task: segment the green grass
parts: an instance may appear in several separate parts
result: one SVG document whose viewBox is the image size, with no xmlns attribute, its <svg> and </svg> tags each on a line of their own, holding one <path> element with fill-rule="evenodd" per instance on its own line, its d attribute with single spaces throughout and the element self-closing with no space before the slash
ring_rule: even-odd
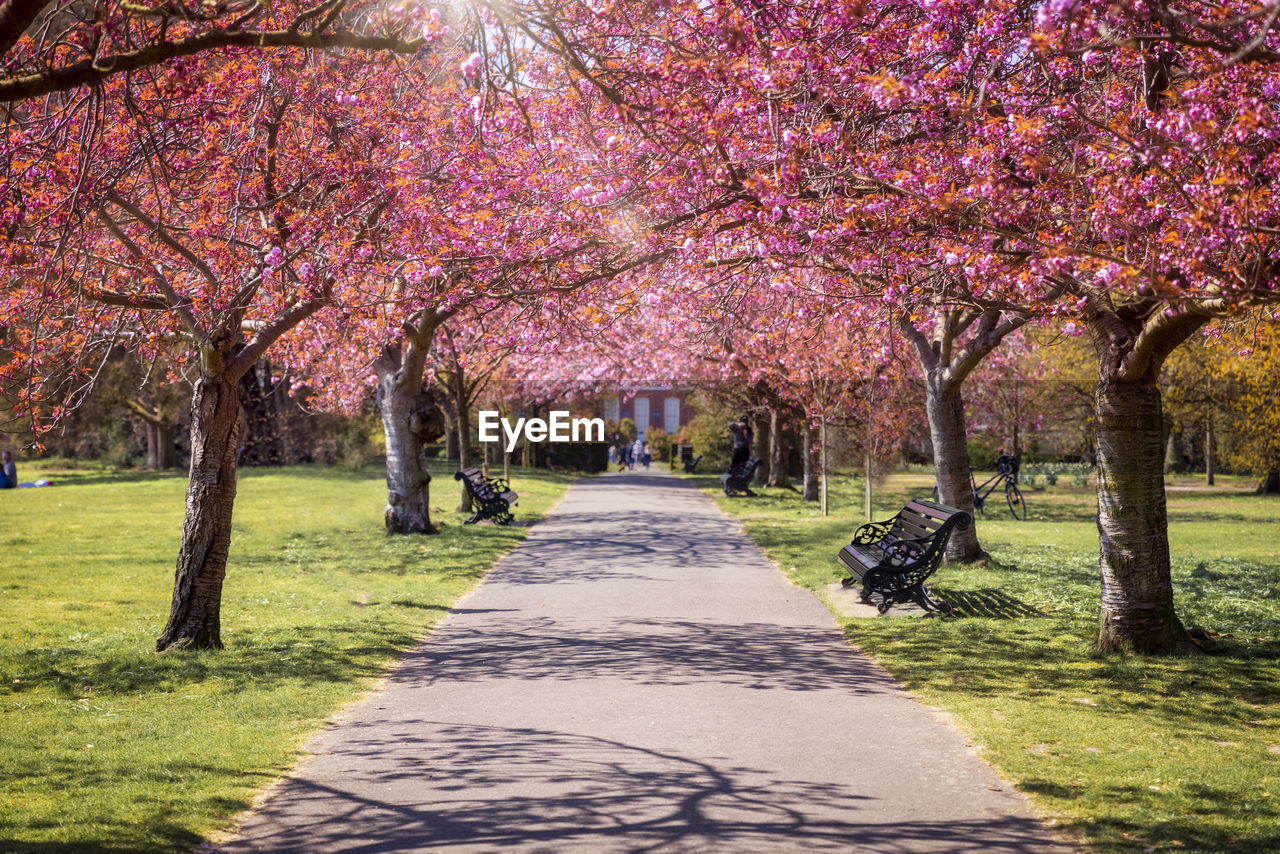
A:
<svg viewBox="0 0 1280 854">
<path fill-rule="evenodd" d="M 994 506 L 978 523 L 979 538 L 994 560 L 983 566 L 943 567 L 935 577 L 934 592 L 966 609 L 960 619 L 841 618 L 847 635 L 928 703 L 951 714 L 992 763 L 1070 834 L 1100 851 L 1280 851 L 1280 510 L 1280 499 L 1251 495 L 1244 480 L 1227 479 L 1224 489 L 1169 492 L 1171 542 L 1178 609 L 1184 621 L 1219 635 L 1206 655 L 1173 658 L 1103 657 L 1091 652 L 1097 631 L 1098 584 L 1095 500 L 1092 488 L 1064 485 L 1026 490 L 1028 521 L 1018 523 Z M 862 480 L 835 476 L 829 518 L 791 491 L 763 489 L 761 498 L 717 499 L 797 584 L 821 593 L 842 576 L 834 557 L 863 519 Z M 876 519 L 888 518 L 911 497 L 928 497 L 932 477 L 897 474 L 875 491 Z M 717 492 L 717 478 L 698 477 L 700 485 Z"/>
<path fill-rule="evenodd" d="M 223 652 L 153 654 L 151 650 L 167 616 L 181 527 L 185 476 L 83 470 L 49 471 L 24 465 L 22 480 L 51 477 L 56 487 L 0 492 L 0 852 L 186 852 L 248 805 L 255 790 L 291 767 L 301 743 L 338 709 L 361 695 L 473 585 L 496 558 L 525 536 L 524 527 L 461 526 L 457 485 L 445 463 L 438 463 L 432 493 L 433 519 L 445 525 L 439 537 L 387 537 L 382 533 L 383 473 L 372 468 L 358 474 L 311 467 L 241 471 L 232 546 L 222 605 Z M 537 519 L 562 494 L 569 477 L 516 470 L 513 485 L 521 494 L 517 520 Z"/>
</svg>

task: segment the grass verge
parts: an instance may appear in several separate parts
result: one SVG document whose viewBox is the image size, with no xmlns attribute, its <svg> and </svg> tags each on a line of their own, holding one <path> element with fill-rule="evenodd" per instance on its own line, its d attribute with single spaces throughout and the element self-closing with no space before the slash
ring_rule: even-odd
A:
<svg viewBox="0 0 1280 854">
<path fill-rule="evenodd" d="M 178 475 L 23 469 L 23 480 L 51 477 L 56 487 L 0 492 L 0 852 L 187 852 L 250 802 L 255 790 L 290 767 L 305 736 L 366 689 L 425 634 L 501 555 L 525 536 L 525 528 L 462 525 L 463 515 L 436 509 L 432 516 L 444 529 L 435 537 L 388 537 L 381 532 L 386 489 L 380 469 L 355 473 L 301 467 L 241 471 L 229 568 L 222 599 L 223 652 L 154 654 L 150 651 L 167 617 L 182 521 L 186 478 Z M 512 483 L 521 496 L 518 521 L 537 519 L 563 492 L 570 477 L 516 469 Z M 452 511 L 460 494 L 446 463 L 434 463 L 432 504 Z"/>
<path fill-rule="evenodd" d="M 1025 490 L 1029 520 L 1018 523 L 995 507 L 977 521 L 979 537 L 993 559 L 981 566 L 943 567 L 934 578 L 934 592 L 959 605 L 970 615 L 958 619 L 840 618 L 847 636 L 928 703 L 953 715 L 988 759 L 1062 827 L 1100 852 L 1188 851 L 1280 851 L 1280 524 L 1280 499 L 1250 494 L 1245 483 L 1228 480 L 1225 487 L 1205 491 L 1191 481 L 1169 492 L 1170 535 L 1178 610 L 1186 624 L 1203 626 L 1218 637 L 1206 655 L 1178 658 L 1103 657 L 1091 651 L 1097 632 L 1098 580 L 1095 499 L 1092 487 L 1056 486 Z M 820 593 L 843 576 L 834 557 L 864 518 L 861 479 L 832 477 L 831 516 L 825 517 L 791 490 L 760 490 L 761 498 L 716 499 L 721 507 L 742 520 L 748 533 L 797 584 Z M 932 477 L 897 473 L 877 488 L 875 519 L 888 518 L 911 497 L 928 497 Z M 719 493 L 717 476 L 695 478 L 710 492 Z"/>
</svg>

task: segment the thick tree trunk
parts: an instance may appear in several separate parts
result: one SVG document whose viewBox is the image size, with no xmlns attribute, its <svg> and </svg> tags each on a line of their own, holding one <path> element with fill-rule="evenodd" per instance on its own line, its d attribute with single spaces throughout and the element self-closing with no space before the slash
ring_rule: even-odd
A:
<svg viewBox="0 0 1280 854">
<path fill-rule="evenodd" d="M 1108 377 L 1104 369 L 1096 390 L 1098 450 L 1098 527 L 1100 536 L 1101 608 L 1098 650 L 1105 652 L 1164 653 L 1195 648 L 1174 612 L 1163 473 L 1164 439 L 1160 391 L 1154 377 L 1124 383 Z"/>
<path fill-rule="evenodd" d="M 815 431 L 806 423 L 803 432 L 804 447 L 802 452 L 803 468 L 803 482 L 802 501 L 815 501 L 819 500 L 820 485 L 818 451 L 816 447 Z"/>
<path fill-rule="evenodd" d="M 1268 495 L 1280 494 L 1280 463 L 1271 467 L 1261 480 L 1256 490 L 1257 494 L 1270 494 Z"/>
<path fill-rule="evenodd" d="M 191 464 L 182 542 L 177 562 L 174 590 L 169 620 L 156 644 L 157 653 L 174 648 L 220 649 L 220 598 L 227 562 L 236 485 L 235 459 L 243 429 L 238 381 L 225 375 L 197 379 L 193 393 L 191 412 Z"/>
<path fill-rule="evenodd" d="M 397 382 L 397 374 L 389 374 L 380 378 L 377 400 L 385 431 L 388 500 L 384 515 L 387 534 L 432 534 L 437 532 L 429 517 L 429 484 L 431 480 L 424 451 L 426 443 L 439 437 L 441 419 L 430 392 L 414 394 L 403 383 Z"/>
<path fill-rule="evenodd" d="M 926 374 L 926 406 L 933 448 L 936 480 L 941 503 L 973 513 L 972 482 L 967 449 L 967 434 L 963 401 L 957 383 L 942 382 Z M 976 536 L 976 525 L 970 525 L 963 529 L 955 529 L 948 541 L 944 558 L 950 562 L 970 562 L 987 557 Z"/>
</svg>

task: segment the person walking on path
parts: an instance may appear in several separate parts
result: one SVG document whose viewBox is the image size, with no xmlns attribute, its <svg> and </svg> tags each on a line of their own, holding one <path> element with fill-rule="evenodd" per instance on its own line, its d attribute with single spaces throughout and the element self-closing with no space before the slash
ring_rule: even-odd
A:
<svg viewBox="0 0 1280 854">
<path fill-rule="evenodd" d="M 1026 801 L 974 754 L 958 730 L 908 697 L 891 677 L 850 645 L 829 611 L 813 595 L 792 585 L 704 493 L 660 469 L 647 478 L 586 478 L 575 483 L 551 512 L 366 700 L 349 709 L 307 747 L 313 756 L 243 823 L 238 837 L 213 847 L 220 854 L 325 854 L 329 852 L 505 852 L 509 854 L 649 852 L 739 854 L 864 851 L 1046 854 L 1068 852 L 1033 815 Z"/>
</svg>

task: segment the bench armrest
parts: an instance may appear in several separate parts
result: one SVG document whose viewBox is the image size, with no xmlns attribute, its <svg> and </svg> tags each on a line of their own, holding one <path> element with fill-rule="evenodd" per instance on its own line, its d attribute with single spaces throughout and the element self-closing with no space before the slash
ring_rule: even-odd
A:
<svg viewBox="0 0 1280 854">
<path fill-rule="evenodd" d="M 870 545 L 884 538 L 890 530 L 893 519 L 883 521 L 867 523 L 857 529 L 851 544 L 858 545 Z"/>
<path fill-rule="evenodd" d="M 918 538 L 906 540 L 897 540 L 885 548 L 885 556 L 895 567 L 902 567 L 916 563 L 928 553 L 929 547 L 932 543 L 932 538 Z"/>
</svg>

